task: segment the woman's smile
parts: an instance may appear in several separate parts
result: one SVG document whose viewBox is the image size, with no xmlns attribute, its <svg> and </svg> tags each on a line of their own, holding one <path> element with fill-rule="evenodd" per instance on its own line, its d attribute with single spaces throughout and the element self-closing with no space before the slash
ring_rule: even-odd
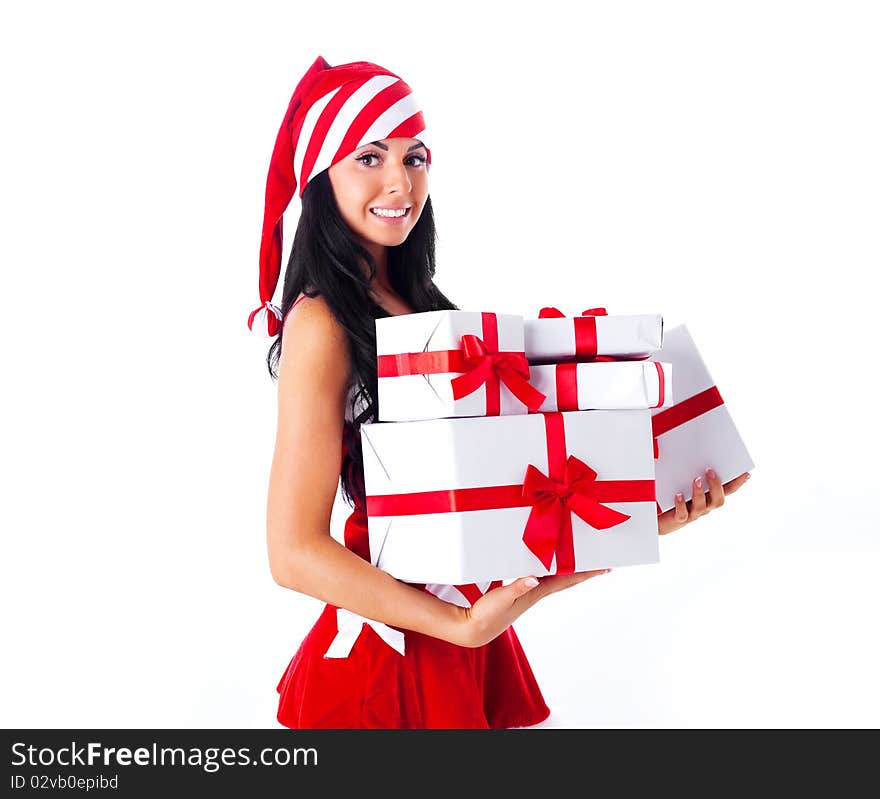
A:
<svg viewBox="0 0 880 799">
<path fill-rule="evenodd" d="M 398 208 L 376 207 L 370 209 L 370 213 L 375 219 L 381 223 L 393 225 L 402 225 L 410 216 L 411 206 L 406 206 L 405 209 Z"/>
</svg>

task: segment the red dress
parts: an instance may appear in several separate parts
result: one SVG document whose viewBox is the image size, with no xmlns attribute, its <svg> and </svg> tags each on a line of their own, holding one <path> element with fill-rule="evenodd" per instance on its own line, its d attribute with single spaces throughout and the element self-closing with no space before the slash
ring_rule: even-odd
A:
<svg viewBox="0 0 880 799">
<path fill-rule="evenodd" d="M 324 657 L 337 633 L 337 608 L 328 603 L 293 657 L 278 684 L 279 700 L 277 719 L 285 728 L 334 728 L 503 728 L 529 726 L 548 718 L 549 711 L 519 641 L 512 627 L 485 645 L 475 648 L 462 647 L 415 631 L 403 630 L 405 654 L 401 655 L 368 624 L 363 624 L 348 657 Z M 357 507 L 345 523 L 345 546 L 369 560 L 366 512 Z M 475 585 L 457 587 L 465 597 L 479 598 L 480 589 Z M 501 586 L 497 580 L 487 590 Z"/>
<path fill-rule="evenodd" d="M 512 626 L 481 648 L 462 647 L 424 634 L 375 623 L 378 629 L 350 613 L 343 623 L 347 636 L 339 630 L 337 607 L 328 603 L 294 655 L 277 685 L 279 696 L 277 719 L 284 727 L 299 729 L 332 728 L 460 728 L 508 728 L 534 725 L 546 719 L 550 712 Z M 370 562 L 366 509 L 358 505 L 345 523 L 344 540 L 346 547 Z M 472 584 L 459 586 L 421 585 L 415 586 L 462 606 L 471 606 L 484 592 L 501 586 L 501 580 L 485 585 Z"/>
</svg>

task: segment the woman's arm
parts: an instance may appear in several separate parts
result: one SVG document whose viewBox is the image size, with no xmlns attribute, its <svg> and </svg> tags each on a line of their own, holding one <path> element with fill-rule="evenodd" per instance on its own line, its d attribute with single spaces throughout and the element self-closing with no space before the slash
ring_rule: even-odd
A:
<svg viewBox="0 0 880 799">
<path fill-rule="evenodd" d="M 347 336 L 321 298 L 305 297 L 285 319 L 284 340 L 278 375 L 278 426 L 270 479 L 267 514 L 267 539 L 271 573 L 276 583 L 374 620 L 458 643 L 465 643 L 466 610 L 399 581 L 338 543 L 330 534 L 330 517 L 340 474 L 343 427 L 350 368 Z"/>
</svg>

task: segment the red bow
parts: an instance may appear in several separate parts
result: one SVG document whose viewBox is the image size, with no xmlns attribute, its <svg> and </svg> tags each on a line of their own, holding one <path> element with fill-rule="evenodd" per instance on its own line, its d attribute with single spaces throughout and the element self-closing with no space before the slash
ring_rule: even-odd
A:
<svg viewBox="0 0 880 799">
<path fill-rule="evenodd" d="M 461 345 L 466 371 L 451 381 L 454 399 L 458 399 L 475 391 L 493 377 L 506 385 L 513 395 L 534 412 L 546 401 L 546 396 L 528 383 L 529 373 L 529 364 L 523 352 L 490 352 L 483 340 L 475 335 L 467 334 L 461 337 Z"/>
<path fill-rule="evenodd" d="M 606 308 L 593 308 L 584 311 L 580 317 L 574 317 L 573 322 L 575 341 L 575 357 L 579 360 L 592 360 L 597 359 L 598 351 L 596 316 L 607 316 Z M 540 310 L 538 317 L 542 319 L 553 318 L 565 318 L 561 311 L 554 307 L 545 307 Z"/>
<path fill-rule="evenodd" d="M 545 307 L 540 310 L 539 314 L 539 318 L 564 318 L 566 315 L 554 307 Z M 607 316 L 606 308 L 600 307 L 588 309 L 581 313 L 581 316 Z"/>
<path fill-rule="evenodd" d="M 524 532 L 523 541 L 549 571 L 553 555 L 557 552 L 557 573 L 573 572 L 573 553 L 571 512 L 596 529 L 604 530 L 628 520 L 630 516 L 603 505 L 595 499 L 595 483 L 598 473 L 576 457 L 570 455 L 565 464 L 563 482 L 558 482 L 549 478 L 532 465 L 528 466 L 523 487 L 523 496 L 533 505 Z M 560 563 L 563 544 L 571 559 L 571 563 Z"/>
</svg>

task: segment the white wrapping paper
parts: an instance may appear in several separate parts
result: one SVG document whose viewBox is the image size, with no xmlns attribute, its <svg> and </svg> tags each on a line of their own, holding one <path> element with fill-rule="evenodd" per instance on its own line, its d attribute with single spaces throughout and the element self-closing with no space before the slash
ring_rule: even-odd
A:
<svg viewBox="0 0 880 799">
<path fill-rule="evenodd" d="M 415 374 L 378 378 L 379 421 L 407 421 L 440 418 L 486 416 L 487 399 L 485 385 L 458 400 L 454 399 L 451 383 L 461 372 L 436 374 Z M 378 357 L 407 353 L 460 350 L 462 336 L 468 334 L 484 338 L 483 321 L 481 312 L 443 310 L 376 319 L 376 343 Z M 523 321 L 519 315 L 496 314 L 499 352 L 524 352 Z M 501 383 L 500 390 L 500 411 L 502 415 L 527 414 L 529 409 Z"/>
<path fill-rule="evenodd" d="M 361 426 L 371 560 L 373 564 L 404 581 L 452 585 L 557 573 L 555 554 L 548 570 L 522 540 L 531 507 L 522 507 L 384 516 L 372 515 L 370 496 L 522 484 L 529 464 L 548 475 L 548 449 L 544 414 L 525 415 L 458 419 L 441 419 L 393 424 L 365 424 Z M 575 456 L 597 472 L 598 481 L 625 480 L 653 481 L 655 475 L 649 410 L 635 411 L 579 411 L 560 414 L 564 422 L 566 456 Z M 649 500 L 601 503 L 630 516 L 628 520 L 604 530 L 597 530 L 571 513 L 576 571 L 658 562 L 657 512 L 651 483 Z"/>
<path fill-rule="evenodd" d="M 699 476 L 705 480 L 706 467 L 713 468 L 723 483 L 753 469 L 754 464 L 725 404 L 721 404 L 689 421 L 662 434 L 657 439 L 658 459 L 656 463 L 656 478 L 657 500 L 663 511 L 674 507 L 674 494 L 681 491 L 687 501 L 693 497 L 693 480 Z M 673 392 L 676 406 L 713 387 L 714 382 L 685 325 L 681 325 L 667 331 L 662 349 L 652 357 L 673 364 Z M 661 409 L 651 412 L 656 417 L 670 409 Z"/>
<path fill-rule="evenodd" d="M 594 317 L 596 324 L 597 355 L 634 359 L 645 358 L 660 349 L 663 341 L 663 320 L 661 315 L 611 315 Z M 530 363 L 553 363 L 577 360 L 574 317 L 559 318 L 529 319 L 524 320 L 524 340 L 526 356 Z"/>
<path fill-rule="evenodd" d="M 578 363 L 555 365 L 530 365 L 530 383 L 547 397 L 539 412 L 550 412 L 559 410 L 559 398 L 557 392 L 560 383 L 572 372 L 576 372 L 576 407 L 564 406 L 564 410 L 621 409 L 647 409 L 657 407 L 669 407 L 672 403 L 672 369 L 670 364 L 640 361 L 618 361 L 612 362 Z"/>
</svg>

